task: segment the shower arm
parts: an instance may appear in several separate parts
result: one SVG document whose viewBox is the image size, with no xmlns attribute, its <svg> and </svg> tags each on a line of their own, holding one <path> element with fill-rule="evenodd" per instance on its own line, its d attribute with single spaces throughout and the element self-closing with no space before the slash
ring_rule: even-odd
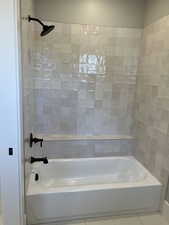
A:
<svg viewBox="0 0 169 225">
<path fill-rule="evenodd" d="M 39 20 L 39 19 L 31 17 L 32 16 L 28 16 L 28 20 L 29 22 L 34 21 L 39 22 L 37 23 L 41 24 L 42 28 L 43 27 L 46 25 Z"/>
</svg>

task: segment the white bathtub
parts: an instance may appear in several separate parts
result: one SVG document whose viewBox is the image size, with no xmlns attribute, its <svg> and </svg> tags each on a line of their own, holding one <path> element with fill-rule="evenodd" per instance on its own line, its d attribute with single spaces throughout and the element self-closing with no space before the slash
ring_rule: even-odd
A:
<svg viewBox="0 0 169 225">
<path fill-rule="evenodd" d="M 39 174 L 39 181 L 35 181 L 35 174 L 31 175 L 27 196 L 27 200 L 28 220 L 30 224 L 46 223 L 69 219 L 111 215 L 117 215 L 125 213 L 130 213 L 154 211 L 159 211 L 161 190 L 161 184 L 137 161 L 132 157 L 110 157 L 108 158 L 98 158 L 76 159 L 60 159 L 50 160 L 48 165 L 44 165 L 40 163 L 34 164 L 33 170 Z"/>
</svg>

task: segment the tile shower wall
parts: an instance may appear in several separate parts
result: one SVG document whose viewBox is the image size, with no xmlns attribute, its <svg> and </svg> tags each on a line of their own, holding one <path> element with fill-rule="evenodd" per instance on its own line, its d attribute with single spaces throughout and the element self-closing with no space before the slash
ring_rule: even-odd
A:
<svg viewBox="0 0 169 225">
<path fill-rule="evenodd" d="M 168 149 L 169 141 L 169 69 L 169 62 L 168 64 L 169 56 L 169 15 L 152 24 L 144 28 L 143 38 L 141 58 L 139 66 L 137 87 L 136 108 L 137 142 L 137 148 L 136 156 L 157 178 L 165 184 L 166 184 L 168 180 L 169 168 L 169 147 Z"/>
<path fill-rule="evenodd" d="M 34 122 L 35 132 L 44 136 L 48 136 L 52 134 L 58 135 L 91 136 L 109 135 L 116 136 L 127 135 L 132 136 L 133 120 L 133 112 L 136 82 L 136 78 L 142 29 L 103 27 L 101 26 L 89 25 L 69 24 L 55 23 L 56 29 L 47 36 L 43 38 L 39 37 L 40 30 L 36 29 L 36 38 L 34 52 L 34 71 L 33 71 L 35 87 L 34 91 L 35 101 L 35 120 Z M 106 150 L 99 148 L 97 142 L 92 142 L 92 145 L 86 142 L 85 145 L 92 146 L 90 155 L 97 151 L 101 151 L 97 154 L 106 154 Z M 119 145 L 119 154 L 124 141 L 112 141 L 107 144 L 107 149 L 112 149 L 114 145 Z M 62 141 L 63 148 L 56 142 L 56 143 L 62 150 L 67 145 Z M 64 156 L 64 151 L 58 153 Z M 117 150 L 111 150 L 110 155 Z M 84 141 L 80 145 L 84 148 Z M 88 153 L 81 153 L 87 156 Z M 79 147 L 79 142 L 75 144 Z M 126 151 L 128 154 L 128 149 L 126 146 Z M 126 144 L 131 141 L 126 141 Z"/>
<path fill-rule="evenodd" d="M 31 0 L 23 0 L 21 1 L 22 11 L 21 9 L 22 15 L 22 31 L 21 29 L 22 35 L 22 55 L 23 79 L 22 77 L 23 85 L 23 97 L 24 125 L 24 144 L 25 156 L 26 160 L 25 167 L 26 167 L 25 172 L 26 178 L 28 178 L 30 173 L 30 165 L 27 161 L 27 160 L 30 156 L 30 151 L 28 143 L 29 134 L 32 132 L 33 128 L 33 112 L 34 108 L 33 101 L 33 83 L 32 62 L 32 52 L 34 36 L 33 33 L 34 33 L 34 29 L 33 24 L 28 23 L 28 20 L 24 19 L 29 15 L 33 15 L 33 1 Z M 28 180 L 29 179 L 26 179 L 26 185 Z"/>
</svg>

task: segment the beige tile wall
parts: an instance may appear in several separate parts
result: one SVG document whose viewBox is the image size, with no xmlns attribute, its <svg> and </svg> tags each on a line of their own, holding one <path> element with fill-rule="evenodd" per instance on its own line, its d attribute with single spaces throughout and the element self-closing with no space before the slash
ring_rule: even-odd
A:
<svg viewBox="0 0 169 225">
<path fill-rule="evenodd" d="M 85 25 L 73 25 L 56 23 L 56 30 L 44 38 L 40 38 L 38 30 L 36 37 L 34 61 L 35 103 L 36 108 L 35 115 L 35 128 L 36 133 L 47 134 L 99 135 L 103 134 L 122 135 L 131 135 L 131 130 L 133 123 L 133 106 L 135 90 L 137 65 L 138 61 L 141 33 L 141 29 L 126 29 Z"/>
<path fill-rule="evenodd" d="M 55 23 L 56 29 L 46 37 L 42 38 L 39 35 L 39 26 L 36 27 L 36 38 L 34 52 L 34 59 L 33 72 L 35 88 L 34 91 L 35 118 L 34 123 L 35 133 L 46 135 L 54 134 L 59 135 L 125 135 L 132 135 L 133 123 L 133 113 L 136 82 L 137 67 L 138 63 L 142 30 L 140 29 L 106 27 L 91 25 L 67 24 Z M 89 155 L 93 155 L 93 152 L 101 151 L 104 156 L 108 153 L 105 147 L 100 150 L 96 149 L 97 143 L 93 142 L 93 146 Z M 81 150 L 76 150 L 78 156 L 85 155 L 84 151 L 80 154 Z M 128 152 L 128 141 L 126 141 L 126 149 L 121 152 Z M 112 141 L 110 147 L 116 146 L 116 142 Z M 68 155 L 76 155 L 70 150 Z M 86 148 L 90 148 L 90 144 L 86 144 Z M 114 150 L 113 148 L 109 154 L 112 155 Z M 62 156 L 61 151 L 57 155 Z M 60 145 L 58 147 L 64 151 Z M 57 148 L 57 143 L 55 149 Z"/>
<path fill-rule="evenodd" d="M 138 74 L 137 86 L 136 109 L 137 141 L 137 149 L 136 156 L 157 178 L 165 184 L 166 184 L 168 180 L 169 168 L 169 124 L 169 16 L 161 19 L 153 24 L 148 26 L 144 29 L 143 36 L 142 51 L 139 65 Z"/>
</svg>

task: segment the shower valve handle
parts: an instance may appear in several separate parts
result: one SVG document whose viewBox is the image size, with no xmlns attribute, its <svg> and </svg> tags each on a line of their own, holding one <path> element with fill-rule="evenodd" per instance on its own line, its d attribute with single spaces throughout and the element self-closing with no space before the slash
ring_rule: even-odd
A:
<svg viewBox="0 0 169 225">
<path fill-rule="evenodd" d="M 35 137 L 34 137 L 32 133 L 30 135 L 30 139 L 29 144 L 32 149 L 33 144 L 40 143 L 40 147 L 42 148 L 43 143 L 43 139 Z"/>
<path fill-rule="evenodd" d="M 42 149 L 43 144 L 43 140 L 41 140 L 40 142 L 40 146 Z"/>
</svg>

